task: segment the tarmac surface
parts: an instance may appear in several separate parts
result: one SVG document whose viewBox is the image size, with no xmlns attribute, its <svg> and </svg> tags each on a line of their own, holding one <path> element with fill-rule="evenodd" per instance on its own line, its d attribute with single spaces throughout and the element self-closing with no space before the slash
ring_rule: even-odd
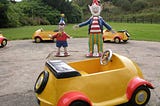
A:
<svg viewBox="0 0 160 106">
<path fill-rule="evenodd" d="M 43 71 L 44 65 L 47 57 L 49 53 L 51 54 L 49 58 L 50 59 L 62 60 L 66 62 L 68 62 L 87 59 L 85 55 L 88 51 L 88 42 L 87 38 L 73 38 L 67 41 L 69 45 L 68 49 L 68 53 L 70 53 L 70 56 L 66 57 L 54 57 L 55 54 L 57 50 L 55 43 L 51 42 L 35 43 L 34 44 L 32 40 L 22 40 L 8 41 L 8 45 L 4 48 L 0 48 L 0 106 L 38 106 L 33 89 L 34 88 L 34 84 L 40 72 Z M 144 75 L 144 78 L 155 86 L 155 89 L 151 90 L 151 97 L 149 102 L 146 106 L 160 106 L 160 42 L 155 42 L 139 41 L 129 40 L 128 43 L 114 44 L 116 43 L 104 43 L 104 50 L 106 49 L 110 49 L 114 52 L 125 56 L 136 62 L 140 67 Z M 63 48 L 61 48 L 61 49 L 63 53 Z"/>
</svg>

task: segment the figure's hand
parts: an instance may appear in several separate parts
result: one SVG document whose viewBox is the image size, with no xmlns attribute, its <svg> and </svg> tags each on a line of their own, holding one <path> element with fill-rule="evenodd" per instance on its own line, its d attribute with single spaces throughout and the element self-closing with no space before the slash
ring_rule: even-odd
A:
<svg viewBox="0 0 160 106">
<path fill-rule="evenodd" d="M 41 32 L 44 31 L 43 28 L 40 28 Z"/>
<path fill-rule="evenodd" d="M 47 35 L 51 38 L 52 38 L 52 35 L 51 34 Z"/>
<path fill-rule="evenodd" d="M 111 30 L 109 31 L 113 33 L 111 34 L 113 34 L 117 33 L 113 30 Z"/>
<path fill-rule="evenodd" d="M 79 28 L 79 25 L 75 25 L 74 24 L 73 29 L 75 29 Z"/>
</svg>

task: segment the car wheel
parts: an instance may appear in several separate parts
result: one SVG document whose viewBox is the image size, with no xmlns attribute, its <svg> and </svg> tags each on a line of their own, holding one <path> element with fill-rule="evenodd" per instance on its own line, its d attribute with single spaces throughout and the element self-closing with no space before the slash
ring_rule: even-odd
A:
<svg viewBox="0 0 160 106">
<path fill-rule="evenodd" d="M 145 106 L 148 102 L 150 98 L 150 89 L 149 91 L 148 87 L 144 86 L 141 86 L 137 88 L 134 92 L 130 101 L 129 102 L 130 105 L 133 106 Z"/>
<path fill-rule="evenodd" d="M 1 44 L 2 48 L 3 47 L 7 45 L 7 41 L 8 40 L 4 39 Z"/>
<path fill-rule="evenodd" d="M 34 91 L 39 94 L 43 91 L 48 81 L 49 73 L 46 71 L 42 71 L 44 72 L 41 72 L 37 79 L 34 87 Z"/>
<path fill-rule="evenodd" d="M 103 37 L 103 42 L 105 42 L 104 39 Z"/>
<path fill-rule="evenodd" d="M 78 101 L 74 101 L 68 106 L 90 106 L 89 103 L 86 102 L 81 100 L 76 100 Z"/>
<path fill-rule="evenodd" d="M 54 37 L 52 41 L 55 42 L 55 41 Z"/>
<path fill-rule="evenodd" d="M 35 43 L 40 43 L 42 41 L 40 37 L 36 37 L 35 39 Z"/>
<path fill-rule="evenodd" d="M 116 37 L 114 40 L 115 43 L 120 43 L 120 38 Z"/>
</svg>

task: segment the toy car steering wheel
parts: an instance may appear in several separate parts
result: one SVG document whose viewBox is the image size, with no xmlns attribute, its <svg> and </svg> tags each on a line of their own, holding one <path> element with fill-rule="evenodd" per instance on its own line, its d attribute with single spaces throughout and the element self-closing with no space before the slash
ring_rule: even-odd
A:
<svg viewBox="0 0 160 106">
<path fill-rule="evenodd" d="M 111 59 L 112 55 L 112 51 L 109 49 L 104 52 L 103 53 L 101 57 L 100 58 L 100 62 L 102 65 L 106 65 Z"/>
</svg>

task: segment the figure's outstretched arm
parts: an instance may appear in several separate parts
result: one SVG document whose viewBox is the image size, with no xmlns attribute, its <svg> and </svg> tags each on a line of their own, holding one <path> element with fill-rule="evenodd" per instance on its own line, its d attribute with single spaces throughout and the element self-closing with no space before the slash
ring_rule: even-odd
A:
<svg viewBox="0 0 160 106">
<path fill-rule="evenodd" d="M 74 29 L 85 26 L 86 25 L 90 24 L 91 20 L 91 18 L 89 19 L 88 20 L 77 25 L 74 25 L 73 28 Z"/>
<path fill-rule="evenodd" d="M 86 25 L 90 24 L 91 18 L 86 21 L 79 24 L 77 25 L 80 27 L 82 27 Z"/>
<path fill-rule="evenodd" d="M 110 25 L 101 18 L 103 24 L 107 29 L 113 33 L 115 33 L 115 32 Z"/>
<path fill-rule="evenodd" d="M 113 29 L 112 28 L 107 22 L 105 22 L 101 17 L 102 23 L 109 31 Z"/>
<path fill-rule="evenodd" d="M 52 35 L 51 34 L 47 35 L 51 38 L 52 38 L 52 39 L 57 37 L 57 33 Z"/>
<path fill-rule="evenodd" d="M 67 38 L 71 38 L 71 36 L 67 34 L 66 33 Z"/>
</svg>

